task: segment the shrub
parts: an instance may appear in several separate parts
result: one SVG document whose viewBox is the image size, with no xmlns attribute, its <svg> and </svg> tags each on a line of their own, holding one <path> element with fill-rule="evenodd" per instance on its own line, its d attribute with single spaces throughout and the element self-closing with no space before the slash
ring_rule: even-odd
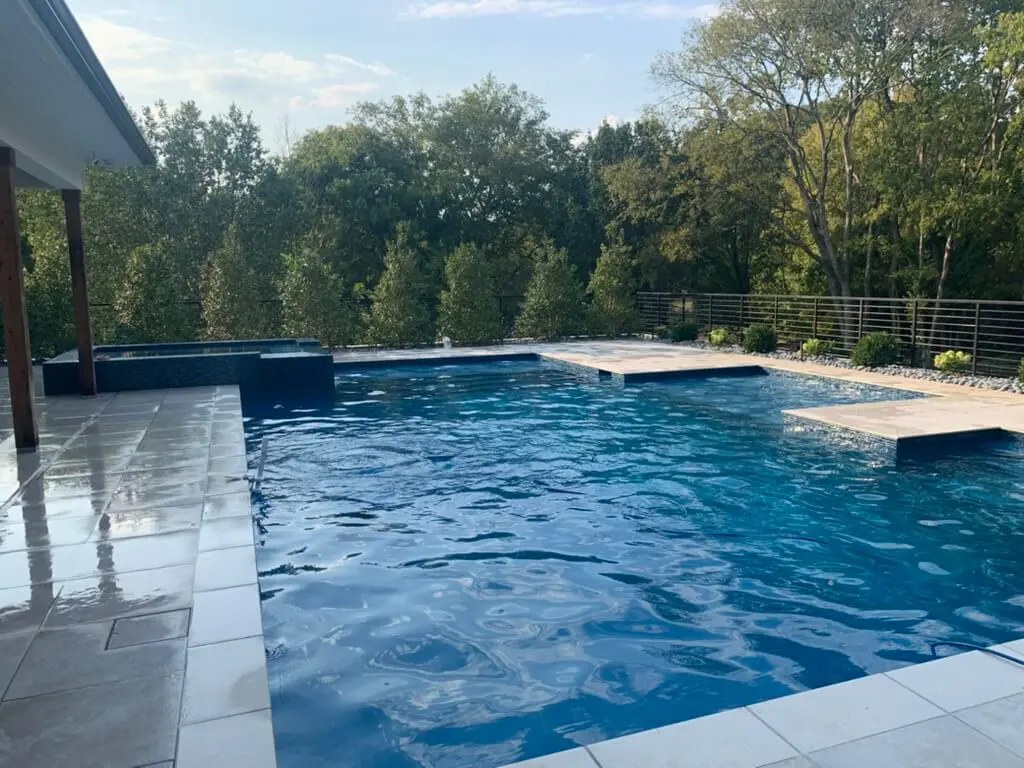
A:
<svg viewBox="0 0 1024 768">
<path fill-rule="evenodd" d="M 812 338 L 805 341 L 801 346 L 801 351 L 804 356 L 809 357 L 819 357 L 829 354 L 831 350 L 831 344 L 827 341 L 815 338 Z"/>
<path fill-rule="evenodd" d="M 1019 366 L 1018 375 L 1018 381 L 1022 384 L 1024 384 L 1024 358 L 1022 358 Z"/>
<path fill-rule="evenodd" d="M 886 332 L 873 332 L 865 335 L 856 343 L 851 352 L 850 362 L 853 366 L 874 367 L 894 364 L 899 361 L 900 355 L 899 343 L 895 337 Z"/>
<path fill-rule="evenodd" d="M 759 324 L 755 324 L 748 327 L 745 331 L 743 337 L 743 349 L 747 352 L 752 352 L 767 353 L 775 351 L 777 344 L 777 338 L 776 331 L 770 326 Z"/>
<path fill-rule="evenodd" d="M 497 340 L 501 336 L 499 304 L 494 294 L 494 282 L 490 266 L 483 252 L 473 244 L 462 244 L 446 257 L 444 268 L 446 286 L 439 297 L 439 332 L 459 343 L 482 343 Z"/>
<path fill-rule="evenodd" d="M 636 306 L 636 265 L 631 252 L 620 234 L 610 242 L 601 246 L 601 253 L 586 290 L 592 295 L 591 314 L 591 325 L 597 333 L 615 335 L 632 333 L 636 329 L 639 319 Z"/>
<path fill-rule="evenodd" d="M 935 356 L 933 360 L 934 367 L 940 371 L 950 373 L 957 373 L 964 372 L 970 369 L 972 360 L 971 355 L 962 351 L 948 350 Z"/>
<path fill-rule="evenodd" d="M 403 222 L 397 226 L 394 239 L 387 242 L 384 264 L 385 268 L 373 292 L 373 300 L 367 322 L 367 333 L 369 342 L 384 346 L 398 346 L 432 341 L 436 336 L 429 310 L 423 300 L 427 280 L 424 274 L 422 265 L 421 248 L 414 238 L 410 224 Z"/>
<path fill-rule="evenodd" d="M 728 343 L 731 335 L 728 329 L 722 328 L 717 328 L 710 331 L 708 335 L 708 341 L 711 346 L 719 347 Z"/>
<path fill-rule="evenodd" d="M 583 288 L 576 275 L 576 269 L 569 263 L 567 251 L 558 248 L 549 240 L 526 243 L 527 250 L 532 251 L 533 273 L 527 288 L 522 309 L 516 321 L 515 332 L 518 337 L 542 338 L 550 340 L 578 333 L 584 324 Z"/>
<path fill-rule="evenodd" d="M 699 328 L 698 324 L 692 321 L 677 321 L 669 327 L 669 337 L 673 342 L 692 341 L 696 340 L 699 332 Z"/>
<path fill-rule="evenodd" d="M 656 338 L 663 339 L 669 339 L 669 327 L 664 325 L 660 325 L 655 328 L 653 332 Z"/>
</svg>

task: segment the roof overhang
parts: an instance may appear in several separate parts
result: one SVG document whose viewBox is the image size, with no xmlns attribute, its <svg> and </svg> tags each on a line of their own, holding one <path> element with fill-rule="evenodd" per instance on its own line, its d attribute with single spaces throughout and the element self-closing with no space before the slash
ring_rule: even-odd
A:
<svg viewBox="0 0 1024 768">
<path fill-rule="evenodd" d="M 118 94 L 70 11 L 62 0 L 3 0 L 0 4 L 0 144 L 14 148 L 18 167 L 16 185 L 68 189 L 81 189 L 86 165 L 137 166 L 154 163 L 153 155 L 129 111 Z"/>
</svg>

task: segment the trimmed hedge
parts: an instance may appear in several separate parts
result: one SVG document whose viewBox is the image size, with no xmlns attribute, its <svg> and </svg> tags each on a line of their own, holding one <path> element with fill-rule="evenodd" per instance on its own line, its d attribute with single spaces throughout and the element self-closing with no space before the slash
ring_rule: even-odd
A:
<svg viewBox="0 0 1024 768">
<path fill-rule="evenodd" d="M 873 332 L 865 335 L 856 343 L 851 352 L 850 361 L 853 366 L 862 367 L 876 367 L 895 364 L 900 361 L 900 349 L 898 340 L 892 335 L 886 332 Z"/>
<path fill-rule="evenodd" d="M 755 324 L 748 327 L 743 334 L 743 349 L 747 352 L 769 353 L 775 351 L 777 346 L 777 335 L 775 330 L 770 326 L 759 324 Z"/>
</svg>

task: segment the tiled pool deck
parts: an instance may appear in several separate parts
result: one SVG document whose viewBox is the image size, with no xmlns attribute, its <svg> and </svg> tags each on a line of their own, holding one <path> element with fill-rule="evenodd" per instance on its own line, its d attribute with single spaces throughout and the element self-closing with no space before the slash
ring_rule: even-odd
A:
<svg viewBox="0 0 1024 768">
<path fill-rule="evenodd" d="M 239 394 L 236 386 L 113 394 L 108 396 L 39 398 L 41 447 L 37 453 L 17 456 L 10 435 L 10 411 L 0 399 L 0 731 L 0 764 L 26 768 L 273 768 L 275 763 Z M 531 768 L 710 768 L 890 766 L 1024 767 L 1024 668 L 975 652 L 759 704 L 530 761 Z M 951 413 L 981 408 L 1004 429 L 1013 425 L 999 413 L 1022 404 L 1021 397 L 814 365 L 707 353 L 660 344 L 624 341 L 338 354 L 336 362 L 366 364 L 535 354 L 562 363 L 631 379 L 761 366 L 919 390 L 944 397 L 912 402 L 944 403 Z M 907 419 L 934 420 L 934 414 L 899 412 L 905 429 Z M 887 424 L 884 408 L 863 418 Z M 844 425 L 852 416 L 831 414 L 829 423 Z M 1024 641 L 1005 648 L 1024 657 Z"/>
<path fill-rule="evenodd" d="M 41 448 L 34 454 L 16 455 L 10 435 L 10 408 L 0 408 L 0 592 L 0 765 L 22 768 L 210 768 L 271 768 L 275 765 L 240 402 L 237 386 L 111 394 L 90 399 L 71 397 L 38 399 Z"/>
</svg>

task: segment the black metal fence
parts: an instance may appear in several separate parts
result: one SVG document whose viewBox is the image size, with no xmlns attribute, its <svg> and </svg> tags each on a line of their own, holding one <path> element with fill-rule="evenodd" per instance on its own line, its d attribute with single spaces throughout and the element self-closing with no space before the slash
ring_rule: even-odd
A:
<svg viewBox="0 0 1024 768">
<path fill-rule="evenodd" d="M 833 353 L 846 356 L 858 339 L 868 332 L 885 331 L 899 338 L 907 363 L 929 367 L 934 355 L 947 350 L 959 350 L 971 354 L 973 373 L 1003 376 L 1016 375 L 1024 350 L 1024 302 L 880 298 L 721 294 L 638 293 L 638 305 L 646 332 L 683 320 L 695 321 L 704 332 L 718 327 L 739 330 L 757 322 L 775 327 L 781 344 L 798 344 L 812 337 L 828 342 Z"/>
</svg>

